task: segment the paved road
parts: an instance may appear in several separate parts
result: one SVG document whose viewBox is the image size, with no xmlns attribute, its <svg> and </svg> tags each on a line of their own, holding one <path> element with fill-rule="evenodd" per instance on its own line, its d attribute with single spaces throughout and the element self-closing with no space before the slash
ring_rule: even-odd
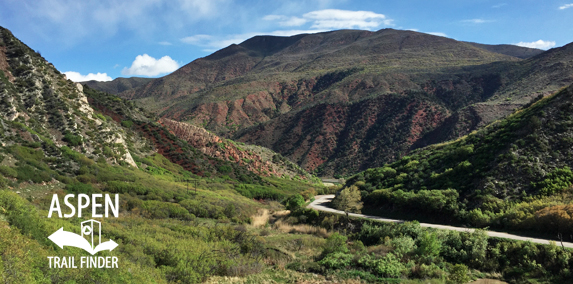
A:
<svg viewBox="0 0 573 284">
<path fill-rule="evenodd" d="M 306 207 L 322 211 L 330 212 L 338 214 L 345 214 L 344 212 L 328 207 L 335 195 L 318 195 L 313 202 Z M 497 237 L 525 241 L 530 241 L 534 243 L 545 244 L 549 244 L 550 240 L 527 237 L 505 233 L 492 231 L 486 231 L 487 234 L 492 237 Z M 471 228 L 456 227 L 444 225 L 424 223 L 419 223 L 423 227 L 428 227 L 433 228 L 466 232 L 472 232 L 475 230 Z M 377 216 L 365 215 L 364 214 L 348 213 L 351 216 L 389 222 L 393 222 L 397 223 L 404 222 L 404 220 L 390 219 Z M 564 247 L 573 248 L 573 243 L 563 242 Z M 561 245 L 558 241 L 557 245 Z"/>
</svg>

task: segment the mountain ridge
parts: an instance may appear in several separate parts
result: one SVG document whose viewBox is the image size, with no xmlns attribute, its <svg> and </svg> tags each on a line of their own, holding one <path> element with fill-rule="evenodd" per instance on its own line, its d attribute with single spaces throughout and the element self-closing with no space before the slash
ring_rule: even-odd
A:
<svg viewBox="0 0 573 284">
<path fill-rule="evenodd" d="M 204 58 L 195 60 L 169 75 L 152 81 L 143 86 L 120 93 L 122 97 L 134 100 L 140 105 L 162 117 L 186 122 L 206 128 L 221 136 L 273 149 L 310 171 L 323 175 L 348 174 L 390 161 L 417 147 L 456 138 L 508 114 L 542 92 L 548 94 L 572 81 L 567 74 L 573 72 L 572 68 L 559 69 L 557 65 L 549 70 L 560 80 L 545 81 L 541 72 L 532 71 L 551 64 L 550 60 L 567 59 L 567 51 L 553 57 L 547 51 L 524 60 L 507 54 L 525 57 L 541 51 L 510 45 L 481 45 L 410 31 L 384 29 L 377 32 L 350 30 L 298 35 L 290 37 L 258 36 L 220 50 Z M 443 109 L 438 123 L 416 118 L 417 122 L 401 123 L 406 129 L 422 123 L 421 130 L 403 130 L 412 133 L 391 142 L 405 145 L 388 152 L 377 150 L 383 157 L 375 161 L 349 167 L 341 160 L 356 153 L 368 156 L 376 140 L 367 138 L 367 129 L 358 136 L 362 142 L 355 146 L 347 145 L 343 137 L 331 137 L 331 141 L 325 144 L 318 131 L 294 138 L 291 133 L 272 130 L 282 124 L 293 125 L 304 122 L 298 121 L 309 108 L 324 114 L 329 105 L 336 104 L 339 109 L 348 104 L 360 103 L 391 94 L 411 96 L 418 93 L 434 109 Z M 305 148 L 294 152 L 291 146 L 281 147 L 282 140 Z M 438 128 L 447 136 L 437 135 L 433 128 Z M 321 117 L 317 123 L 328 122 L 328 117 Z M 326 127 L 345 129 L 343 125 Z M 261 134 L 262 124 L 267 132 Z M 311 121 L 306 128 L 313 129 Z M 357 153 L 352 147 L 360 148 Z M 385 105 L 378 108 L 392 108 Z M 335 155 L 338 150 L 344 151 Z"/>
</svg>

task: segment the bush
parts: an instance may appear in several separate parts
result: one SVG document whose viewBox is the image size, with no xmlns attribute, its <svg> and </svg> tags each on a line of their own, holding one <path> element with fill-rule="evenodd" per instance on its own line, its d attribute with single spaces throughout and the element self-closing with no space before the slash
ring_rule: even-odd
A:
<svg viewBox="0 0 573 284">
<path fill-rule="evenodd" d="M 95 190 L 92 185 L 83 183 L 81 183 L 75 182 L 77 183 L 67 184 L 65 188 L 69 193 L 80 194 L 91 194 L 95 192 Z"/>
<path fill-rule="evenodd" d="M 164 202 L 152 200 L 153 201 L 145 201 L 142 207 L 144 214 L 152 218 L 161 219 L 170 218 L 187 220 L 191 220 L 195 219 L 195 216 L 178 204 Z"/>
<path fill-rule="evenodd" d="M 455 264 L 450 270 L 450 276 L 449 274 L 447 283 L 450 284 L 464 284 L 470 281 L 472 279 L 468 276 L 469 271 L 467 266 L 462 264 Z"/>
<path fill-rule="evenodd" d="M 110 192 L 113 193 L 134 193 L 138 195 L 143 195 L 147 194 L 149 190 L 143 186 L 135 183 L 130 183 L 119 181 L 108 181 L 105 189 Z"/>
<path fill-rule="evenodd" d="M 126 128 L 131 128 L 134 123 L 133 121 L 129 120 L 123 120 L 121 123 L 122 126 Z"/>
<path fill-rule="evenodd" d="M 10 167 L 6 166 L 0 166 L 0 172 L 3 176 L 8 177 L 15 178 L 18 176 L 18 172 L 14 169 Z"/>
<path fill-rule="evenodd" d="M 5 178 L 1 176 L 0 177 L 0 189 L 2 189 L 6 188 L 8 184 Z"/>
<path fill-rule="evenodd" d="M 420 236 L 419 236 L 417 244 L 418 248 L 417 249 L 417 254 L 424 257 L 431 258 L 429 259 L 436 257 L 440 254 L 441 244 L 437 238 L 436 233 L 430 233 L 426 232 Z"/>
<path fill-rule="evenodd" d="M 338 269 L 346 267 L 350 265 L 354 256 L 351 254 L 344 253 L 342 252 L 336 252 L 328 254 L 325 258 L 324 258 L 318 262 L 321 265 L 329 269 Z"/>
<path fill-rule="evenodd" d="M 325 256 L 332 253 L 346 253 L 348 252 L 348 248 L 346 243 L 347 239 L 347 237 L 339 234 L 340 233 L 336 232 L 335 233 L 328 237 L 324 246 L 323 249 L 322 255 Z"/>
<path fill-rule="evenodd" d="M 46 181 L 46 182 L 51 180 L 51 177 L 49 173 L 45 171 L 39 171 L 32 167 L 28 165 L 24 165 L 16 168 L 17 175 L 17 179 L 21 181 L 31 181 L 35 183 L 40 183 Z"/>
<path fill-rule="evenodd" d="M 280 200 L 285 199 L 286 195 L 278 190 L 277 189 L 259 185 L 247 184 L 239 184 L 235 186 L 235 190 L 240 194 L 248 198 L 259 199 L 263 199 Z"/>
<path fill-rule="evenodd" d="M 539 195 L 549 196 L 562 191 L 567 188 L 571 186 L 573 181 L 573 173 L 569 167 L 565 166 L 563 169 L 558 168 L 546 176 L 544 180 L 537 183 L 532 183 L 533 186 L 539 188 Z"/>
<path fill-rule="evenodd" d="M 381 258 L 377 258 L 373 255 L 366 255 L 359 259 L 358 263 L 363 267 L 382 277 L 390 277 L 395 278 L 399 277 L 406 272 L 406 267 L 400 261 L 393 253 L 389 253 Z"/>
<path fill-rule="evenodd" d="M 289 210 L 294 211 L 305 206 L 305 200 L 299 193 L 288 198 L 286 202 L 286 208 Z"/>
<path fill-rule="evenodd" d="M 70 133 L 66 133 L 64 136 L 63 141 L 67 142 L 69 146 L 77 146 L 82 144 L 82 137 L 78 135 L 74 135 Z"/>
<path fill-rule="evenodd" d="M 314 209 L 310 208 L 300 208 L 298 209 L 292 213 L 293 216 L 298 217 L 299 217 L 299 221 L 301 219 L 300 216 L 305 216 L 306 223 L 313 223 L 318 220 L 318 219 L 320 215 L 318 211 Z"/>
<path fill-rule="evenodd" d="M 394 248 L 394 253 L 398 255 L 398 256 L 402 256 L 407 254 L 417 249 L 416 243 L 411 237 L 407 236 L 401 236 L 403 237 L 398 237 L 391 240 L 389 244 L 390 245 Z"/>
</svg>

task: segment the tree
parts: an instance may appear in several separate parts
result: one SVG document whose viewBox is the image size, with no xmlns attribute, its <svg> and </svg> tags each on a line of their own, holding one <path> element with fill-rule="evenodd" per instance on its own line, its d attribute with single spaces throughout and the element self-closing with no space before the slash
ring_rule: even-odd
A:
<svg viewBox="0 0 573 284">
<path fill-rule="evenodd" d="M 440 252 L 441 246 L 441 242 L 437 238 L 436 233 L 430 233 L 426 232 L 418 237 L 418 244 L 417 255 L 423 256 L 427 258 L 432 259 L 438 256 Z"/>
<path fill-rule="evenodd" d="M 455 264 L 450 270 L 450 274 L 446 283 L 451 284 L 463 284 L 468 282 L 471 280 L 468 274 L 470 272 L 469 271 L 468 267 L 462 264 Z"/>
<path fill-rule="evenodd" d="M 286 208 L 289 210 L 293 211 L 300 208 L 304 207 L 305 203 L 305 201 L 303 197 L 299 194 L 297 194 L 292 196 L 287 200 L 286 204 Z"/>
<path fill-rule="evenodd" d="M 337 231 L 330 236 L 326 239 L 326 243 L 324 244 L 323 249 L 322 256 L 325 256 L 332 253 L 348 253 L 348 248 L 346 243 L 347 239 L 347 237 L 343 235 L 340 235 Z"/>
<path fill-rule="evenodd" d="M 333 200 L 334 207 L 345 212 L 348 219 L 349 212 L 360 213 L 360 211 L 363 207 L 363 203 L 361 201 L 361 194 L 357 186 L 353 185 L 342 190 L 338 196 Z"/>
</svg>

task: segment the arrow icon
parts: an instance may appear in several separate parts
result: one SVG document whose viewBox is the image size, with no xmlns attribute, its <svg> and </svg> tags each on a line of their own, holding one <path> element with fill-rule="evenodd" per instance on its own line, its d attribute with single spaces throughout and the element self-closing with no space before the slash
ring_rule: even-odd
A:
<svg viewBox="0 0 573 284">
<path fill-rule="evenodd" d="M 111 251 L 116 248 L 118 244 L 112 240 L 107 241 L 100 244 L 93 249 L 91 245 L 86 239 L 79 235 L 74 233 L 63 230 L 63 226 L 61 228 L 48 237 L 52 241 L 58 246 L 63 249 L 64 246 L 70 246 L 80 248 L 84 250 L 93 255 L 100 251 L 107 250 Z"/>
</svg>

